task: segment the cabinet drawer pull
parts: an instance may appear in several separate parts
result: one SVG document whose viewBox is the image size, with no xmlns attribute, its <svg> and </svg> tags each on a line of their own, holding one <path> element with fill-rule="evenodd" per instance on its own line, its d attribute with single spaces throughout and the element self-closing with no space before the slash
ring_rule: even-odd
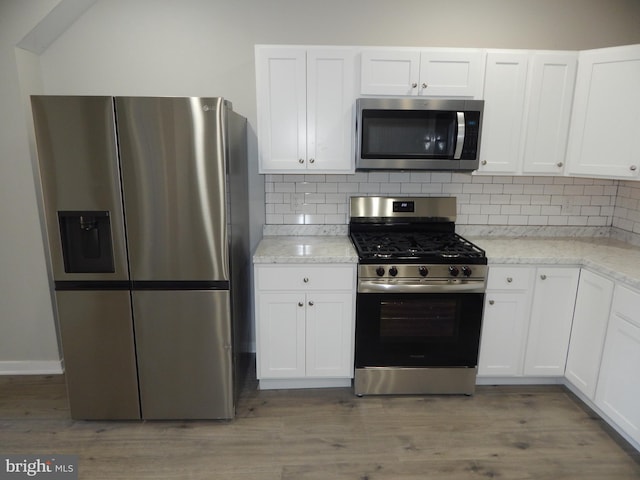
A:
<svg viewBox="0 0 640 480">
<path fill-rule="evenodd" d="M 425 89 L 429 86 L 425 83 L 422 83 L 421 87 L 424 89 Z"/>
<path fill-rule="evenodd" d="M 541 274 L 543 275 L 540 275 L 541 280 L 546 280 L 547 276 L 545 274 Z"/>
<path fill-rule="evenodd" d="M 313 164 L 315 161 L 315 159 L 314 158 L 310 158 L 309 161 L 309 163 Z"/>
<path fill-rule="evenodd" d="M 304 163 L 304 159 L 301 158 L 298 160 L 300 164 L 303 164 Z"/>
<path fill-rule="evenodd" d="M 563 162 L 558 162 L 557 165 L 557 167 L 561 167 L 563 166 Z"/>
<path fill-rule="evenodd" d="M 301 307 L 305 306 L 304 305 L 303 302 L 298 302 L 298 306 Z"/>
<path fill-rule="evenodd" d="M 637 166 L 635 165 L 631 165 L 630 168 L 631 171 L 635 171 L 637 170 Z"/>
<path fill-rule="evenodd" d="M 481 163 L 481 165 L 487 165 L 487 160 L 482 160 Z"/>
<path fill-rule="evenodd" d="M 495 301 L 493 300 L 489 300 L 489 304 L 492 305 L 494 305 Z"/>
<path fill-rule="evenodd" d="M 507 277 L 506 279 L 507 283 L 511 283 L 513 282 L 513 278 L 511 277 Z"/>
<path fill-rule="evenodd" d="M 314 304 L 314 302 L 312 301 L 310 301 L 308 302 L 309 306 L 313 306 Z"/>
<path fill-rule="evenodd" d="M 304 283 L 308 283 L 309 282 L 309 278 L 307 277 L 306 276 L 303 280 Z"/>
<path fill-rule="evenodd" d="M 417 82 L 416 84 L 415 82 L 411 84 L 411 88 L 417 88 Z"/>
</svg>

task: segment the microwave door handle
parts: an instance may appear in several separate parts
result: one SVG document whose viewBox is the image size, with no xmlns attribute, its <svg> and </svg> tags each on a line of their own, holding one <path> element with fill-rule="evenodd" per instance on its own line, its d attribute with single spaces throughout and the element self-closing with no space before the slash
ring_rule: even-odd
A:
<svg viewBox="0 0 640 480">
<path fill-rule="evenodd" d="M 461 158 L 465 137 L 465 116 L 464 112 L 456 112 L 457 118 L 457 137 L 455 150 L 453 158 L 457 160 Z"/>
</svg>

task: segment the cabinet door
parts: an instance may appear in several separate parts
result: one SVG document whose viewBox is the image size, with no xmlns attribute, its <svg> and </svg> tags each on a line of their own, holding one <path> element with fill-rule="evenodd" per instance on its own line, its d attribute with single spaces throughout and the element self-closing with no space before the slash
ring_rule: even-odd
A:
<svg viewBox="0 0 640 480">
<path fill-rule="evenodd" d="M 480 98 L 482 94 L 484 63 L 484 55 L 482 51 L 432 51 L 422 52 L 420 58 L 420 70 L 418 90 L 420 95 L 439 96 L 464 96 L 474 98 Z"/>
<path fill-rule="evenodd" d="M 307 56 L 307 155 L 305 159 L 308 171 L 322 170 L 323 173 L 336 173 L 354 171 L 353 137 L 354 121 L 353 112 L 355 97 L 355 55 L 352 49 L 324 49 L 322 50 L 309 50 Z"/>
<path fill-rule="evenodd" d="M 515 376 L 521 374 L 527 324 L 528 320 L 529 295 L 525 292 L 492 292 L 488 291 L 486 295 L 479 357 L 478 374 L 482 376 Z"/>
<path fill-rule="evenodd" d="M 258 294 L 256 318 L 257 324 L 256 336 L 257 344 L 257 378 L 300 378 L 305 376 L 305 339 L 306 335 L 305 320 L 305 294 L 273 293 Z"/>
<path fill-rule="evenodd" d="M 630 436 L 635 442 L 640 442 L 640 409 L 637 402 L 640 397 L 640 377 L 638 373 L 638 365 L 640 365 L 640 315 L 638 307 L 640 303 L 640 294 L 623 287 L 617 287 L 615 291 L 612 312 L 609 322 L 596 393 L 596 405 Z"/>
<path fill-rule="evenodd" d="M 528 54 L 524 53 L 490 52 L 487 56 L 484 91 L 485 106 L 483 115 L 482 140 L 480 155 L 480 166 L 478 171 L 484 173 L 516 173 L 519 169 L 521 155 L 520 153 L 526 82 Z"/>
<path fill-rule="evenodd" d="M 579 268 L 538 268 L 534 290 L 529 330 L 527 342 L 524 371 L 524 376 L 563 376 L 564 374 L 579 275 Z"/>
<path fill-rule="evenodd" d="M 587 175 L 608 178 L 638 178 L 640 166 L 640 159 L 638 155 L 637 140 L 640 136 L 640 45 L 627 46 L 585 51 L 580 52 L 567 156 L 568 164 L 568 173 L 574 175 Z"/>
<path fill-rule="evenodd" d="M 361 55 L 361 94 L 366 95 L 418 95 L 419 91 L 418 86 L 420 62 L 420 53 L 416 51 L 364 50 Z"/>
<path fill-rule="evenodd" d="M 353 295 L 349 293 L 308 293 L 306 311 L 307 316 L 306 355 L 306 374 L 310 377 L 351 377 L 353 370 L 353 348 L 354 342 L 353 319 Z"/>
<path fill-rule="evenodd" d="M 524 137 L 525 141 L 523 164 L 523 173 L 539 173 L 562 174 L 564 165 L 577 63 L 577 55 L 574 51 L 565 53 L 535 53 L 530 60 L 529 87 L 527 96 L 528 108 Z"/>
<path fill-rule="evenodd" d="M 613 282 L 607 279 L 586 270 L 581 270 L 576 300 L 565 373 L 567 379 L 589 398 L 593 399 L 595 393 L 602 352 L 613 292 Z"/>
<path fill-rule="evenodd" d="M 263 47 L 256 47 L 256 79 L 258 143 L 261 173 L 273 170 L 288 171 L 304 170 L 306 166 L 306 55 L 305 49 L 295 48 Z"/>
</svg>

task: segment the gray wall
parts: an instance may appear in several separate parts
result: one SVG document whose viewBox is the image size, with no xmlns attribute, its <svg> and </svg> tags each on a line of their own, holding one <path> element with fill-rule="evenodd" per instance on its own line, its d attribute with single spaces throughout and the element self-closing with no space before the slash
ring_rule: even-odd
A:
<svg viewBox="0 0 640 480">
<path fill-rule="evenodd" d="M 246 116 L 255 130 L 255 78 L 252 45 L 259 43 L 475 47 L 554 49 L 585 49 L 640 42 L 640 3 L 636 0 L 446 0 L 360 0 L 311 2 L 304 0 L 99 0 L 38 56 L 15 48 L 19 41 L 60 1 L 46 0 L 0 0 L 0 226 L 0 373 L 23 364 L 42 369 L 58 359 L 47 271 L 32 171 L 32 140 L 26 99 L 28 94 L 221 95 L 232 100 L 237 111 Z M 252 131 L 250 155 L 256 161 L 255 135 Z"/>
</svg>

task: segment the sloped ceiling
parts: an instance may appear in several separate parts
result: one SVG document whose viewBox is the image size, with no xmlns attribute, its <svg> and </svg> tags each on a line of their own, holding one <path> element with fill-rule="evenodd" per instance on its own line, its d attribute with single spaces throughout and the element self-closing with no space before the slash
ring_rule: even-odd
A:
<svg viewBox="0 0 640 480">
<path fill-rule="evenodd" d="M 88 9 L 98 0 L 62 0 L 16 45 L 21 48 L 36 54 L 41 54 Z"/>
</svg>

